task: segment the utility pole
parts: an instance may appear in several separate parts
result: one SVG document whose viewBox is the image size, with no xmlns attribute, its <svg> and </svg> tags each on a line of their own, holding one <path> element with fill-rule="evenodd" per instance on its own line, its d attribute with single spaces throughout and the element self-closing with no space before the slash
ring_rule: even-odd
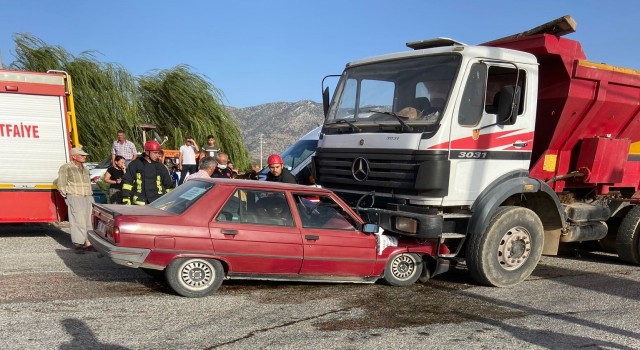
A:
<svg viewBox="0 0 640 350">
<path fill-rule="evenodd" d="M 262 170 L 263 166 L 263 134 L 260 134 L 260 167 Z"/>
</svg>

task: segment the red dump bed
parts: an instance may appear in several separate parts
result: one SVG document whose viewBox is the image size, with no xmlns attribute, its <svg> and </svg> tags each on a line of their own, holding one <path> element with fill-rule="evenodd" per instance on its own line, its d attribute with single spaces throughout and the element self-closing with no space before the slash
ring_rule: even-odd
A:
<svg viewBox="0 0 640 350">
<path fill-rule="evenodd" d="M 486 45 L 508 48 L 528 52 L 536 56 L 539 62 L 539 90 L 536 125 L 530 175 L 544 180 L 557 179 L 549 183 L 558 192 L 568 188 L 594 188 L 599 195 L 615 188 L 630 192 L 638 191 L 640 169 L 640 71 L 591 62 L 587 61 L 580 44 L 576 41 L 548 34 L 530 36 L 490 43 Z"/>
</svg>

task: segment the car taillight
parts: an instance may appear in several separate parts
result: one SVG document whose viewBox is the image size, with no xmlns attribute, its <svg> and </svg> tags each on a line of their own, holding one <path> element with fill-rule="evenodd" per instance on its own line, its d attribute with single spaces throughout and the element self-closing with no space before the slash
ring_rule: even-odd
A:
<svg viewBox="0 0 640 350">
<path fill-rule="evenodd" d="M 115 226 L 114 226 L 112 230 L 112 232 L 113 238 L 115 243 L 119 243 L 120 241 L 120 234 L 119 227 Z"/>
</svg>

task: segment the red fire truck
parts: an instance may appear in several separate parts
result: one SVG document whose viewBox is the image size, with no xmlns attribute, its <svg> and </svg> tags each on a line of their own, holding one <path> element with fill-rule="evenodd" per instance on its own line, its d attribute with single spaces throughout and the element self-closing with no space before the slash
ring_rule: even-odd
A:
<svg viewBox="0 0 640 350">
<path fill-rule="evenodd" d="M 5 70 L 0 70 L 0 151 L 3 163 L 0 167 L 0 223 L 23 222 L 52 222 L 65 220 L 67 209 L 63 199 L 57 191 L 56 182 L 59 167 L 70 160 L 70 149 L 79 144 L 76 124 L 71 79 L 67 72 L 55 71 L 41 73 Z"/>
</svg>

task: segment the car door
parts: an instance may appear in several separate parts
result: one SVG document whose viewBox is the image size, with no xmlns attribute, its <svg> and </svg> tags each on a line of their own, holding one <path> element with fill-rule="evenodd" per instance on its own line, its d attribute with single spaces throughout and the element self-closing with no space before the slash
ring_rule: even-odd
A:
<svg viewBox="0 0 640 350">
<path fill-rule="evenodd" d="M 293 196 L 300 222 L 301 232 L 304 249 L 304 258 L 300 275 L 324 275 L 362 277 L 372 275 L 376 258 L 377 241 L 374 235 L 358 231 L 358 221 L 335 200 L 331 196 L 308 193 L 298 193 Z M 308 198 L 319 198 L 317 202 L 309 200 Z"/>
<path fill-rule="evenodd" d="M 285 192 L 248 189 L 237 189 L 227 200 L 225 204 L 210 224 L 210 232 L 216 254 L 222 257 L 228 262 L 230 267 L 229 274 L 264 274 L 297 275 L 301 267 L 303 255 L 302 242 L 299 229 L 295 226 Z"/>
</svg>

